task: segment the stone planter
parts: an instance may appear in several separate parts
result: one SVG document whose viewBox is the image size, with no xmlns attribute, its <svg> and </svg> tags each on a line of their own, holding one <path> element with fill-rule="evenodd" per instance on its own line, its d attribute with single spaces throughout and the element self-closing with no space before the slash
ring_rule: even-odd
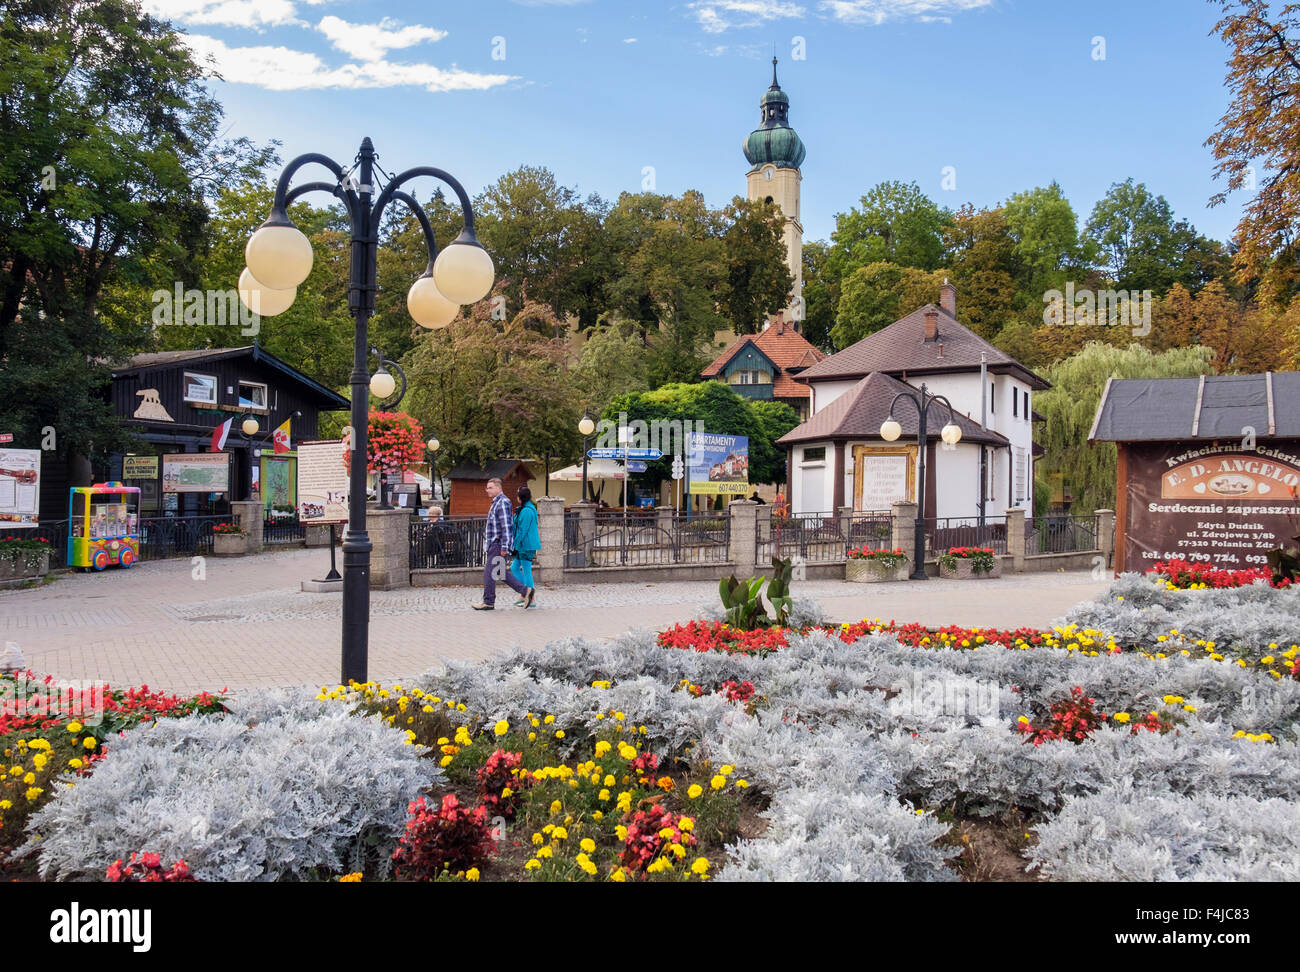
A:
<svg viewBox="0 0 1300 972">
<path fill-rule="evenodd" d="M 910 565 L 907 561 L 895 567 L 888 567 L 878 561 L 866 559 L 849 559 L 846 563 L 846 581 L 853 583 L 876 583 L 906 581 L 910 573 Z"/>
<path fill-rule="evenodd" d="M 992 571 L 976 573 L 973 569 L 973 562 L 968 559 L 957 559 L 955 569 L 947 569 L 940 560 L 939 571 L 939 576 L 943 578 L 960 579 L 981 579 L 996 578 L 1002 575 L 1002 557 L 995 554 L 993 558 L 994 564 Z"/>
<path fill-rule="evenodd" d="M 46 576 L 49 570 L 50 550 L 31 550 L 0 554 L 0 580 L 22 580 Z"/>
<path fill-rule="evenodd" d="M 217 556 L 238 556 L 248 553 L 248 536 L 242 533 L 237 534 L 213 533 L 213 553 Z"/>
</svg>

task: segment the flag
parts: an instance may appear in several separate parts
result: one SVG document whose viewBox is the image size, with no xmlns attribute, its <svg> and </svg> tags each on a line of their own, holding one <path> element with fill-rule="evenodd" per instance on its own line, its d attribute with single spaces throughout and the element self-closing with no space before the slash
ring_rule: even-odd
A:
<svg viewBox="0 0 1300 972">
<path fill-rule="evenodd" d="M 291 422 L 291 418 L 287 418 L 282 425 L 275 429 L 273 436 L 273 440 L 274 454 L 286 453 L 291 451 L 290 426 Z"/>
<path fill-rule="evenodd" d="M 233 417 L 214 429 L 211 442 L 212 451 L 217 452 L 223 451 L 233 422 Z"/>
</svg>

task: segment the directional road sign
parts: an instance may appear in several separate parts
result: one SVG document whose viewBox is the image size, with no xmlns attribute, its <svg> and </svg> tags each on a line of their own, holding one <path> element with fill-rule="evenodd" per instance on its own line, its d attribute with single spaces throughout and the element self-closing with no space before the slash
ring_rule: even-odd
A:
<svg viewBox="0 0 1300 972">
<path fill-rule="evenodd" d="M 633 461 L 635 460 L 626 462 L 627 473 L 643 473 L 647 471 L 647 463 L 643 461 Z"/>
<path fill-rule="evenodd" d="M 592 448 L 587 454 L 589 459 L 601 459 L 655 461 L 663 458 L 663 453 L 656 449 L 621 448 L 613 447 L 611 448 Z"/>
</svg>

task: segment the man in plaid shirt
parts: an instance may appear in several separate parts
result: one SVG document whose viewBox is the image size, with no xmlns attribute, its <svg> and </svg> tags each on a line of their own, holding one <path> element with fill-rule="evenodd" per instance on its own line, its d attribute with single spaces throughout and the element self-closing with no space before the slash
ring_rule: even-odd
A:
<svg viewBox="0 0 1300 972">
<path fill-rule="evenodd" d="M 504 495 L 502 480 L 495 477 L 488 480 L 485 490 L 492 501 L 485 528 L 484 543 L 484 590 L 482 602 L 473 606 L 474 611 L 494 610 L 497 579 L 501 579 L 523 598 L 523 605 L 526 609 L 534 599 L 534 590 L 523 585 L 509 569 L 508 556 L 513 547 L 513 518 L 510 500 Z"/>
</svg>

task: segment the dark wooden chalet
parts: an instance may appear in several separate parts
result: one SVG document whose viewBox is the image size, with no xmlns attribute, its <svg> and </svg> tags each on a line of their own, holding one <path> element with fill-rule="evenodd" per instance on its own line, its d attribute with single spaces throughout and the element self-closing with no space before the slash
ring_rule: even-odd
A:
<svg viewBox="0 0 1300 972">
<path fill-rule="evenodd" d="M 243 347 L 138 354 L 112 372 L 111 399 L 118 416 L 145 444 L 132 454 L 143 459 L 168 453 L 210 453 L 214 429 L 229 418 L 234 418 L 224 451 L 232 455 L 231 491 L 216 501 L 216 510 L 223 513 L 227 502 L 250 498 L 257 452 L 272 450 L 271 433 L 290 417 L 292 443 L 317 438 L 319 412 L 349 409 L 348 400 L 255 345 Z M 42 520 L 67 517 L 67 489 L 75 475 L 42 477 Z M 147 516 L 169 512 L 159 479 L 128 477 L 145 491 L 142 505 Z M 207 511 L 212 505 L 206 493 L 177 493 L 174 512 L 180 514 Z M 111 456 L 107 478 L 125 481 L 123 455 Z M 261 428 L 250 440 L 241 433 L 242 418 L 252 415 Z"/>
</svg>

